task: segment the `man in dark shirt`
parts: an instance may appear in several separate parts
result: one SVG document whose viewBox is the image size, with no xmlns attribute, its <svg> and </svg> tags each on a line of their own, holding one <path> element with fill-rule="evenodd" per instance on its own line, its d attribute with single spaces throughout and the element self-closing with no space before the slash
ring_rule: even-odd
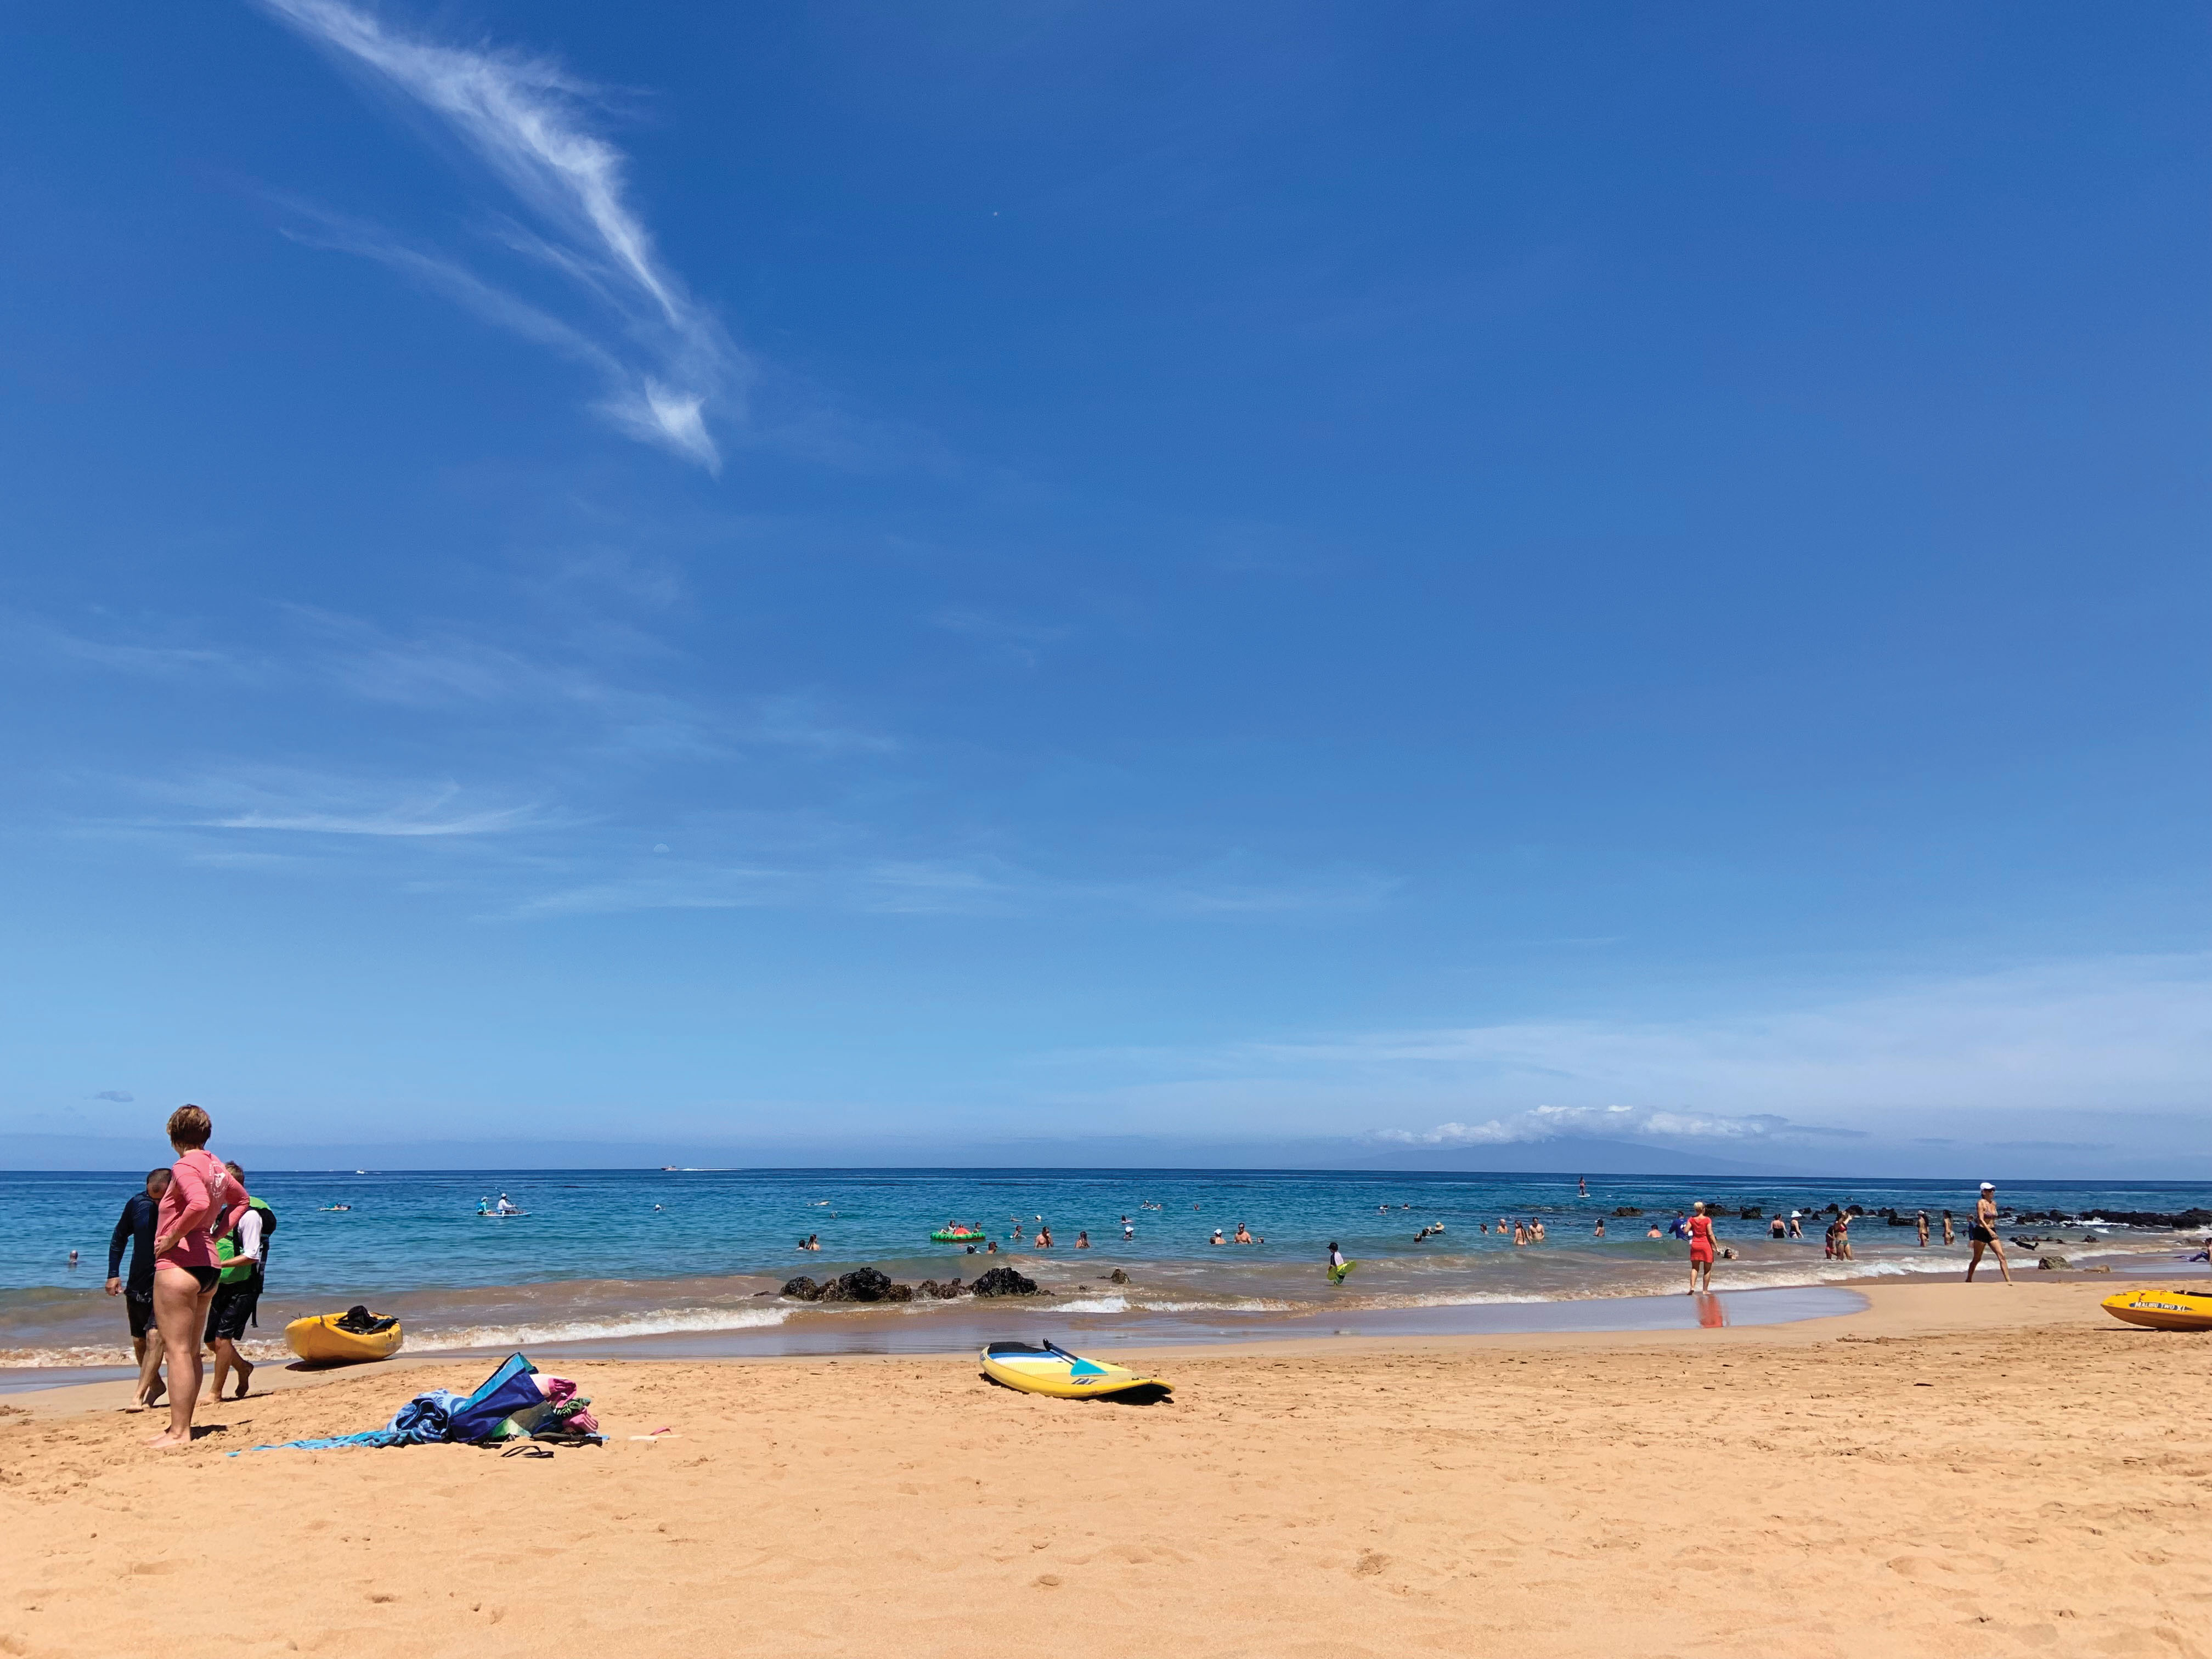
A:
<svg viewBox="0 0 2212 1659">
<path fill-rule="evenodd" d="M 154 1247 L 160 1199 L 171 1182 L 171 1171 L 160 1167 L 148 1173 L 143 1191 L 128 1199 L 111 1237 L 106 1293 L 124 1296 L 134 1352 L 141 1368 L 139 1395 L 143 1403 L 151 1405 L 165 1389 L 160 1374 L 163 1349 L 158 1342 L 149 1344 L 148 1334 L 153 1327 Z M 125 1243 L 132 1244 L 132 1260 L 127 1280 L 119 1275 Z"/>
</svg>

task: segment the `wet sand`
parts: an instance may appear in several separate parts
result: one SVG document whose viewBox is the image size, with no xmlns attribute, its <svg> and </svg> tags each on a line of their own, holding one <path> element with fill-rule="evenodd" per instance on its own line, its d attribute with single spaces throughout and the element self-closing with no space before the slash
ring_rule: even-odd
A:
<svg viewBox="0 0 2212 1659">
<path fill-rule="evenodd" d="M 417 1388 L 473 1385 L 484 1364 L 442 1358 L 321 1374 L 272 1373 L 269 1395 L 202 1414 L 226 1429 L 173 1455 L 139 1449 L 155 1426 L 112 1383 L 13 1396 L 0 1425 L 0 1653 L 963 1655 L 1005 1641 L 1148 1655 L 1733 1655 L 2212 1653 L 2212 1340 L 2124 1328 L 2097 1309 L 2105 1283 L 1869 1285 L 1865 1312 L 1793 1324 L 1607 1334 L 1328 1337 L 1155 1352 L 1176 1400 L 1151 1407 L 1055 1402 L 990 1388 L 964 1358 L 563 1363 L 594 1400 L 613 1443 L 537 1460 L 468 1448 L 222 1455 L 240 1444 L 374 1427 Z M 166 1621 L 179 1601 L 200 1613 L 190 1632 Z"/>
</svg>

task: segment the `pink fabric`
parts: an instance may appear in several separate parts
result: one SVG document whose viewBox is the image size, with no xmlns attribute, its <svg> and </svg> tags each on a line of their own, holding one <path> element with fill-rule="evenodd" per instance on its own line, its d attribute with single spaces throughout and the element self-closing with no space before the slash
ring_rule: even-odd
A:
<svg viewBox="0 0 2212 1659">
<path fill-rule="evenodd" d="M 181 1155 L 172 1168 L 172 1181 L 159 1203 L 156 1237 L 175 1237 L 176 1242 L 156 1258 L 157 1264 L 185 1267 L 219 1266 L 214 1239 L 234 1230 L 249 1197 L 242 1183 L 232 1177 L 221 1162 L 202 1148 Z"/>
</svg>

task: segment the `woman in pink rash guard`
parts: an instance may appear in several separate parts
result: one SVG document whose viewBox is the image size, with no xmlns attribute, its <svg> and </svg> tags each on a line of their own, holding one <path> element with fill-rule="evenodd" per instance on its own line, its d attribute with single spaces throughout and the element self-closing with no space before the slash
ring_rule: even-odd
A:
<svg viewBox="0 0 2212 1659">
<path fill-rule="evenodd" d="M 185 1105 L 170 1116 L 167 1133 L 178 1156 L 170 1185 L 161 1199 L 155 1241 L 154 1318 L 166 1351 L 171 1408 L 169 1427 L 148 1443 L 160 1449 L 189 1444 L 203 1377 L 201 1340 L 221 1271 L 214 1238 L 234 1229 L 249 1198 L 243 1186 L 204 1147 L 213 1131 L 210 1115 L 197 1105 Z"/>
</svg>

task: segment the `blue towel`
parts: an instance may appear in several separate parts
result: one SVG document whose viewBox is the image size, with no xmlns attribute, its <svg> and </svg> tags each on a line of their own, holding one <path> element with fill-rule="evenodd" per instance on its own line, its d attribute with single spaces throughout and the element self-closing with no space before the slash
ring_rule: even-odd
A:
<svg viewBox="0 0 2212 1659">
<path fill-rule="evenodd" d="M 450 1390 L 432 1390 L 418 1395 L 401 1407 L 385 1428 L 343 1437 L 298 1441 L 252 1449 L 315 1449 L 356 1446 L 383 1447 L 481 1440 L 508 1415 L 527 1405 L 543 1403 L 544 1394 L 532 1379 L 537 1369 L 519 1351 L 501 1364 L 473 1394 L 464 1395 Z"/>
<path fill-rule="evenodd" d="M 441 1443 L 449 1438 L 453 1413 L 466 1402 L 468 1397 L 450 1390 L 439 1389 L 421 1394 L 401 1407 L 385 1428 L 348 1436 L 283 1443 L 278 1445 L 257 1447 L 252 1449 L 317 1449 L 356 1446 L 384 1447 L 413 1444 Z"/>
</svg>

